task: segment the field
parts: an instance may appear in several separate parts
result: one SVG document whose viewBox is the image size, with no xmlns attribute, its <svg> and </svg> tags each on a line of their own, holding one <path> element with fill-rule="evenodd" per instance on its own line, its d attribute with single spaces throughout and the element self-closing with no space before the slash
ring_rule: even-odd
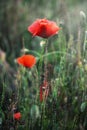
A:
<svg viewBox="0 0 87 130">
<path fill-rule="evenodd" d="M 47 0 L 12 0 L 4 1 L 6 0 L 1 0 L 0 5 L 0 69 L 0 130 L 87 130 L 87 2 L 86 0 L 80 1 L 82 0 Z"/>
</svg>

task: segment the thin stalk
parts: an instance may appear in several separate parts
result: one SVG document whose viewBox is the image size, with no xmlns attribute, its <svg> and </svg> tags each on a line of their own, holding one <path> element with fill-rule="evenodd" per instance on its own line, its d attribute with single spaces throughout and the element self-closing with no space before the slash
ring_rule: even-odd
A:
<svg viewBox="0 0 87 130">
<path fill-rule="evenodd" d="M 47 70 L 48 72 L 47 67 L 47 57 L 45 57 L 44 62 L 44 81 L 48 80 L 47 79 Z M 44 52 L 46 56 L 48 52 L 48 41 L 47 39 L 45 46 L 45 52 Z"/>
<path fill-rule="evenodd" d="M 57 54 L 62 54 L 73 57 L 75 56 L 70 54 L 70 53 L 59 51 L 52 51 L 54 52 L 50 52 L 46 54 L 45 54 L 38 58 L 36 59 L 38 60 L 42 58 L 46 57 Z"/>
</svg>

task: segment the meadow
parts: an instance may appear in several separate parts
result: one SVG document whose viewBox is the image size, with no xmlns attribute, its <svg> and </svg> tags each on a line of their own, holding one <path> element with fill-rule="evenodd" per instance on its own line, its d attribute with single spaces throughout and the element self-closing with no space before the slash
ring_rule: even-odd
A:
<svg viewBox="0 0 87 130">
<path fill-rule="evenodd" d="M 0 130 L 87 130 L 87 8 L 87 4 L 86 0 L 80 1 L 82 0 L 64 0 L 49 0 L 48 2 L 45 0 L 28 0 L 15 0 L 17 1 L 12 0 L 4 1 L 6 0 L 1 0 L 0 7 L 1 8 L 0 15 Z"/>
</svg>

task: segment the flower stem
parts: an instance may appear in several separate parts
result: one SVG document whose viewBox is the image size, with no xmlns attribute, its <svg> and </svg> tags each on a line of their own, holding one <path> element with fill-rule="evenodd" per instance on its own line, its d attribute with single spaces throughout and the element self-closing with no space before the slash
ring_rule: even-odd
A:
<svg viewBox="0 0 87 130">
<path fill-rule="evenodd" d="M 48 80 L 47 79 L 47 70 L 48 72 L 47 67 L 47 57 L 45 57 L 44 60 L 44 81 Z M 44 53 L 46 56 L 48 52 L 48 40 L 46 40 L 45 48 Z"/>
</svg>

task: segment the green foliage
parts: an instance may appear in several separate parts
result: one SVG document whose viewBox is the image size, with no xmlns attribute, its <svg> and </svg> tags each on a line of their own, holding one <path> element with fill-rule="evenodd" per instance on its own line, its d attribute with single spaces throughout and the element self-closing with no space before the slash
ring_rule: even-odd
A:
<svg viewBox="0 0 87 130">
<path fill-rule="evenodd" d="M 69 22 L 72 21 L 72 25 L 67 23 L 67 18 L 62 7 L 63 14 L 59 11 L 60 18 L 58 20 L 61 27 L 59 34 L 48 39 L 48 51 L 46 54 L 44 53 L 46 44 L 42 46 L 40 45 L 43 39 L 38 37 L 32 37 L 27 30 L 27 27 L 32 20 L 39 16 L 47 16 L 51 19 L 53 18 L 57 20 L 58 11 L 56 4 L 62 3 L 60 1 L 56 2 L 52 0 L 49 2 L 42 0 L 23 0 L 24 4 L 19 1 L 14 2 L 9 0 L 8 2 L 5 1 L 1 2 L 0 22 L 1 26 L 0 31 L 0 48 L 5 51 L 7 57 L 5 60 L 3 56 L 1 51 L 0 56 L 0 128 L 4 130 L 4 129 L 8 130 L 12 129 L 19 130 L 75 130 L 79 129 L 83 130 L 87 129 L 87 46 L 87 32 L 85 32 L 87 27 L 86 18 L 84 19 L 79 17 L 76 12 L 74 12 L 78 20 L 71 18 L 73 15 L 69 14 L 71 17 Z M 37 60 L 36 65 L 31 69 L 25 68 L 22 66 L 18 66 L 16 62 L 14 62 L 16 57 L 23 54 L 31 54 L 35 56 Z M 47 82 L 49 85 L 49 93 L 47 97 L 41 103 L 40 98 L 40 88 L 42 84 L 43 78 L 47 71 Z M 22 116 L 20 120 L 16 122 L 13 118 L 13 114 L 18 110 Z M 66 0 L 67 5 L 70 6 L 81 4 L 80 0 L 76 1 L 70 0 L 71 1 Z M 20 15 L 15 15 L 14 11 L 23 12 L 25 13 Z M 46 13 L 43 13 L 42 11 L 46 6 Z M 45 59 L 47 62 L 46 70 L 44 63 Z M 62 19 L 66 23 L 61 22 Z M 62 1 L 64 5 L 65 6 L 64 0 Z M 15 8 L 13 3 L 16 4 Z M 55 11 L 51 10 L 55 8 Z M 47 15 L 47 11 L 50 12 Z M 5 13 L 5 16 L 1 15 Z M 67 11 L 67 6 L 66 7 L 66 13 Z M 12 7 L 13 9 L 11 13 Z M 86 0 L 83 1 L 86 2 Z"/>
<path fill-rule="evenodd" d="M 67 48 L 66 43 L 66 41 L 62 32 L 60 32 L 58 38 L 54 39 L 49 39 L 49 41 L 54 42 L 51 48 L 47 48 L 49 52 L 45 55 L 43 52 L 44 46 L 39 49 L 43 50 L 39 52 L 32 50 L 28 50 L 27 54 L 28 53 L 33 54 L 37 57 L 37 65 L 33 68 L 30 70 L 26 68 L 19 66 L 18 71 L 16 75 L 17 99 L 17 105 L 18 109 L 22 114 L 22 118 L 18 124 L 18 130 L 23 129 L 35 129 L 39 130 L 50 129 L 54 130 L 54 129 L 58 130 L 65 129 L 69 129 L 73 130 L 79 129 L 79 127 L 80 123 L 85 129 L 86 127 L 86 109 L 87 105 L 86 98 L 86 87 L 87 71 L 83 60 L 77 62 L 77 54 L 69 51 L 72 40 L 71 41 L 70 39 L 68 44 L 70 44 Z M 42 102 L 40 102 L 39 97 L 39 90 L 41 82 L 41 74 L 43 73 L 43 69 L 42 65 L 44 61 L 45 56 L 48 60 L 47 59 L 49 65 L 50 63 L 53 67 L 53 70 L 50 70 L 49 81 L 51 88 L 51 90 L 48 97 L 46 101 Z M 2 102 L 4 103 L 3 100 L 2 98 Z M 82 123 L 82 119 L 84 120 Z M 5 84 L 7 84 L 6 81 Z M 84 57 L 85 59 L 85 54 Z"/>
</svg>

